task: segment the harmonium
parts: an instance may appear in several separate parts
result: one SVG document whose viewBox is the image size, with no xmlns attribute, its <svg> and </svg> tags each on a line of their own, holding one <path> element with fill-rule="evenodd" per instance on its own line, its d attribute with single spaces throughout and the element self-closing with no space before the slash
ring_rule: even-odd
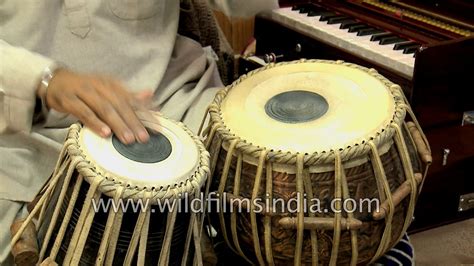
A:
<svg viewBox="0 0 474 266">
<path fill-rule="evenodd" d="M 265 63 L 298 60 L 302 58 L 313 59 L 342 60 L 374 69 L 393 82 L 400 85 L 415 112 L 431 146 L 432 162 L 415 210 L 415 218 L 409 230 L 414 232 L 469 218 L 474 216 L 474 15 L 474 2 L 466 0 L 436 0 L 396 1 L 357 0 L 341 1 L 320 0 L 316 1 L 280 1 L 280 9 L 259 14 L 255 19 L 256 59 L 251 62 Z M 247 61 L 241 68 L 241 73 L 251 69 Z"/>
</svg>

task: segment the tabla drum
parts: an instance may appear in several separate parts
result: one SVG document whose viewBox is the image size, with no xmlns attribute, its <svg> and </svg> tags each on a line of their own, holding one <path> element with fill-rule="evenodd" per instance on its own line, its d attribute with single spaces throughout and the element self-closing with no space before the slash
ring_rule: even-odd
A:
<svg viewBox="0 0 474 266">
<path fill-rule="evenodd" d="M 201 214 L 184 209 L 183 201 L 190 201 L 198 197 L 209 172 L 209 155 L 200 141 L 181 123 L 173 122 L 155 113 L 150 116 L 143 116 L 141 120 L 150 133 L 149 143 L 124 145 L 116 137 L 102 138 L 96 135 L 89 129 L 78 124 L 71 126 L 54 173 L 42 191 L 43 195 L 24 224 L 25 226 L 34 216 L 38 217 L 39 228 L 43 235 L 40 247 L 39 261 L 54 261 L 62 265 L 110 265 L 114 264 L 163 265 L 175 265 L 200 260 Z M 19 238 L 13 239 L 13 243 Z"/>
<path fill-rule="evenodd" d="M 209 125 L 203 132 L 211 157 L 212 185 L 221 199 L 221 211 L 217 214 L 220 231 L 230 248 L 248 261 L 262 265 L 269 264 L 286 265 L 290 264 L 353 265 L 373 262 L 399 241 L 412 221 L 415 202 L 431 158 L 429 146 L 399 86 L 392 83 L 374 70 L 341 61 L 301 60 L 302 61 L 272 64 L 245 75 L 217 94 L 208 111 Z"/>
</svg>

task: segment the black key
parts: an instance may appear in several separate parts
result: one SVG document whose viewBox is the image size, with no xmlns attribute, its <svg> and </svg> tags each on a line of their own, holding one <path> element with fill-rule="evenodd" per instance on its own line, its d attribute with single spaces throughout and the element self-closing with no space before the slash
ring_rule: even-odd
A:
<svg viewBox="0 0 474 266">
<path fill-rule="evenodd" d="M 299 13 L 309 13 L 310 10 L 308 9 L 310 8 L 304 7 L 299 9 Z"/>
<path fill-rule="evenodd" d="M 326 21 L 330 18 L 336 17 L 339 16 L 339 15 L 333 12 L 327 11 L 329 12 L 324 12 L 322 13 L 320 19 L 318 20 L 322 21 Z"/>
<path fill-rule="evenodd" d="M 349 27 L 349 32 L 357 32 L 362 29 L 369 28 L 370 28 L 370 26 L 363 24 L 359 25 L 354 25 Z"/>
<path fill-rule="evenodd" d="M 308 15 L 307 16 L 311 17 L 315 16 L 319 16 L 323 13 L 328 11 L 324 9 L 317 9 L 309 11 Z"/>
<path fill-rule="evenodd" d="M 385 33 L 376 34 L 371 37 L 370 41 L 379 41 L 383 38 L 389 38 L 387 37 L 397 36 L 389 32 L 385 32 Z"/>
<path fill-rule="evenodd" d="M 410 46 L 405 48 L 403 52 L 405 54 L 409 54 L 414 53 L 418 50 L 421 45 L 420 44 L 416 44 L 412 46 Z"/>
<path fill-rule="evenodd" d="M 299 13 L 308 13 L 313 10 L 313 6 L 312 5 L 308 5 L 304 7 L 303 6 L 300 10 L 299 8 Z"/>
<path fill-rule="evenodd" d="M 342 26 L 348 24 L 353 23 L 357 23 L 357 21 L 353 19 L 348 19 L 344 20 L 338 23 L 341 23 L 340 27 L 342 30 Z"/>
<path fill-rule="evenodd" d="M 408 42 L 404 42 L 395 44 L 393 49 L 396 50 L 402 50 L 410 46 L 412 46 L 416 44 L 415 42 L 411 41 L 406 41 Z"/>
<path fill-rule="evenodd" d="M 312 5 L 307 3 L 305 4 L 301 4 L 292 6 L 292 10 L 297 11 L 298 9 L 298 11 L 304 8 L 307 8 L 311 6 Z"/>
<path fill-rule="evenodd" d="M 350 26 L 361 25 L 366 25 L 363 23 L 361 23 L 354 20 L 350 21 L 341 22 L 340 29 L 346 29 L 350 27 Z"/>
<path fill-rule="evenodd" d="M 329 18 L 327 24 L 337 24 L 342 22 L 343 21 L 348 19 L 348 17 L 342 16 L 336 16 L 338 17 Z"/>
<path fill-rule="evenodd" d="M 374 29 L 373 27 L 366 25 L 366 27 L 359 28 L 355 28 L 357 29 L 353 32 L 357 32 L 357 34 L 361 31 L 365 30 L 369 30 Z M 349 30 L 351 29 L 350 27 Z"/>
<path fill-rule="evenodd" d="M 383 38 L 380 40 L 379 44 L 384 45 L 393 44 L 407 41 L 408 40 L 403 38 L 396 36 L 395 37 Z"/>
<path fill-rule="evenodd" d="M 374 28 L 370 28 L 368 29 L 360 29 L 362 30 L 358 31 L 357 36 L 363 36 L 372 35 L 382 33 L 385 31 L 378 29 Z"/>
</svg>

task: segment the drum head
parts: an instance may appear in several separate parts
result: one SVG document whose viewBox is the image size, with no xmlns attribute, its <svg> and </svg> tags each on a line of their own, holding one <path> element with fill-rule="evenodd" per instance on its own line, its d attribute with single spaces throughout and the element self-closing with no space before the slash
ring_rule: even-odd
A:
<svg viewBox="0 0 474 266">
<path fill-rule="evenodd" d="M 363 69 L 348 65 L 325 62 L 305 62 L 299 63 L 282 64 L 259 71 L 244 78 L 229 91 L 221 106 L 221 115 L 224 123 L 230 132 L 254 145 L 277 151 L 310 153 L 328 151 L 348 147 L 369 139 L 380 132 L 390 124 L 395 110 L 395 103 L 394 98 L 389 89 L 380 79 L 373 76 Z"/>
<path fill-rule="evenodd" d="M 185 182 L 197 169 L 199 162 L 200 154 L 195 142 L 191 136 L 178 124 L 169 120 L 159 117 L 159 124 L 149 121 L 142 121 L 150 134 L 150 140 L 145 144 L 136 143 L 129 145 L 124 145 L 114 136 L 107 138 L 103 138 L 97 135 L 88 128 L 84 127 L 80 132 L 79 143 L 83 152 L 87 157 L 96 167 L 105 176 L 113 178 L 118 182 L 142 188 L 157 188 L 171 186 Z"/>
</svg>

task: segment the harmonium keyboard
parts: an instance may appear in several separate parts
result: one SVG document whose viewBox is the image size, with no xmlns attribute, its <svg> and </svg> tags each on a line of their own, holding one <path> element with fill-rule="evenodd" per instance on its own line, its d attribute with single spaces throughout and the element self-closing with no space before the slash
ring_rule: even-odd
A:
<svg viewBox="0 0 474 266">
<path fill-rule="evenodd" d="M 372 0 L 327 1 L 326 0 L 306 2 L 294 1 L 281 1 L 279 9 L 259 14 L 255 21 L 256 55 L 264 62 L 292 61 L 302 58 L 310 58 L 342 60 L 377 69 L 380 73 L 401 86 L 415 111 L 431 145 L 433 161 L 421 194 L 418 200 L 415 218 L 410 230 L 417 231 L 467 218 L 474 217 L 474 17 L 474 2 L 467 0 L 380 1 Z"/>
</svg>

